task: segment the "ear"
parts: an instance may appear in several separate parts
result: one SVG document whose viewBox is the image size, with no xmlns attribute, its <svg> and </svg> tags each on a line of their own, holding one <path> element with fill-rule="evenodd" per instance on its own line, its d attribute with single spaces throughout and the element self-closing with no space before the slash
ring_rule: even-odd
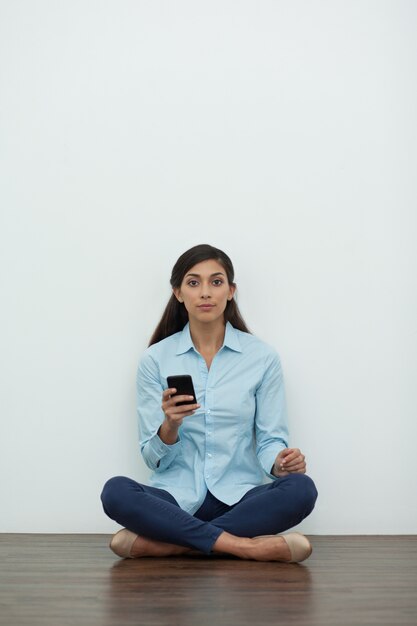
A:
<svg viewBox="0 0 417 626">
<path fill-rule="evenodd" d="M 182 298 L 180 294 L 181 293 L 179 288 L 173 288 L 173 290 L 172 290 L 175 296 L 179 302 L 183 302 Z"/>
<path fill-rule="evenodd" d="M 229 295 L 228 299 L 230 302 L 233 298 L 236 290 L 236 286 L 230 286 Z"/>
</svg>

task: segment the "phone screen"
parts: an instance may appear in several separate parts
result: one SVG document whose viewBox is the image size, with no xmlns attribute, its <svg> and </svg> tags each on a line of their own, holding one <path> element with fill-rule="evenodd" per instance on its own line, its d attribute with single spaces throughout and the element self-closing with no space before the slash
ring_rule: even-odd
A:
<svg viewBox="0 0 417 626">
<path fill-rule="evenodd" d="M 174 375 L 167 377 L 167 383 L 169 388 L 176 388 L 176 392 L 170 397 L 174 397 L 177 395 L 192 395 L 194 399 L 185 401 L 177 402 L 176 405 L 178 406 L 186 404 L 193 404 L 197 402 L 196 396 L 193 384 L 192 377 L 189 375 Z"/>
</svg>

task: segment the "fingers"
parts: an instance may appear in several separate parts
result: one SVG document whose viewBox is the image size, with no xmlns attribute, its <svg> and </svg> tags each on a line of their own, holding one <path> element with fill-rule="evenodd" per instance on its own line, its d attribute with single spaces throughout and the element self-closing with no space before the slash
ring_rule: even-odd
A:
<svg viewBox="0 0 417 626">
<path fill-rule="evenodd" d="M 281 476 L 286 476 L 289 474 L 305 474 L 307 470 L 307 466 L 304 462 L 302 463 L 298 463 L 297 465 L 293 465 L 292 467 L 285 467 L 280 466 L 278 471 L 278 475 Z"/>
<path fill-rule="evenodd" d="M 167 417 L 171 419 L 175 418 L 177 419 L 181 419 L 187 416 L 194 414 L 195 410 L 201 406 L 199 403 L 186 404 L 177 406 L 179 402 L 189 401 L 193 399 L 193 396 L 187 395 L 174 395 L 177 389 L 173 388 L 169 388 L 164 390 L 163 389 L 162 397 L 163 399 L 161 407 Z"/>
<path fill-rule="evenodd" d="M 301 457 L 300 457 L 292 463 L 287 465 L 286 463 L 282 468 L 286 471 L 293 473 L 295 472 L 304 473 L 306 472 L 306 465 L 303 454 Z"/>
<path fill-rule="evenodd" d="M 283 464 L 282 468 L 288 471 L 293 471 L 305 467 L 306 465 L 304 456 L 300 456 L 293 462 L 289 464 Z"/>
<path fill-rule="evenodd" d="M 305 457 L 298 448 L 293 449 L 289 449 L 284 450 L 281 454 L 282 454 L 279 465 L 280 469 L 293 473 L 306 473 L 306 468 Z"/>
<path fill-rule="evenodd" d="M 175 406 L 179 402 L 185 401 L 189 401 L 193 399 L 193 396 L 189 395 L 174 395 L 177 389 L 173 388 L 170 388 L 163 391 L 163 403 L 169 404 L 171 406 Z"/>
<path fill-rule="evenodd" d="M 281 462 L 283 463 L 287 463 L 287 464 L 291 462 L 299 456 L 301 455 L 301 451 L 299 449 L 295 448 L 289 448 L 282 451 L 283 457 Z"/>
<path fill-rule="evenodd" d="M 305 461 L 305 456 L 302 454 L 300 454 L 291 461 L 290 462 L 283 460 L 282 463 L 285 469 L 292 468 L 301 463 Z"/>
<path fill-rule="evenodd" d="M 163 400 L 166 401 L 170 399 L 172 395 L 176 393 L 176 388 L 168 388 L 164 390 L 163 391 Z M 181 396 L 175 396 L 176 400 L 177 399 Z"/>
</svg>

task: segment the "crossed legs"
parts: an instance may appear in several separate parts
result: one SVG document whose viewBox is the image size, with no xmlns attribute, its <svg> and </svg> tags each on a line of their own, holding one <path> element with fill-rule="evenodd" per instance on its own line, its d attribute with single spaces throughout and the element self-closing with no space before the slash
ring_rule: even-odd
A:
<svg viewBox="0 0 417 626">
<path fill-rule="evenodd" d="M 206 554 L 215 553 L 227 553 L 243 558 L 259 560 L 289 560 L 289 549 L 285 540 L 276 534 L 294 526 L 307 516 L 314 507 L 317 494 L 313 481 L 307 475 L 291 474 L 271 483 L 253 488 L 235 505 L 229 506 L 219 501 L 209 491 L 204 503 L 193 516 L 182 510 L 174 498 L 166 491 L 143 485 L 125 477 L 114 477 L 105 484 L 101 497 L 105 513 L 137 536 L 130 550 L 130 556 L 165 556 L 201 552 Z"/>
</svg>

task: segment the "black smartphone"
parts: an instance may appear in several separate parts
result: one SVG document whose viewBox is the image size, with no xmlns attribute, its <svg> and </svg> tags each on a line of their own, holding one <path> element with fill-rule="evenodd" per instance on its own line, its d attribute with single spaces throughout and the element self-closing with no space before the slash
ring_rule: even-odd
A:
<svg viewBox="0 0 417 626">
<path fill-rule="evenodd" d="M 192 379 L 191 375 L 175 375 L 171 376 L 168 376 L 167 379 L 168 388 L 176 388 L 176 393 L 172 394 L 171 397 L 175 397 L 177 395 L 192 395 L 194 399 L 175 403 L 177 407 L 178 406 L 188 404 L 192 404 L 197 403 L 197 401 Z"/>
</svg>

